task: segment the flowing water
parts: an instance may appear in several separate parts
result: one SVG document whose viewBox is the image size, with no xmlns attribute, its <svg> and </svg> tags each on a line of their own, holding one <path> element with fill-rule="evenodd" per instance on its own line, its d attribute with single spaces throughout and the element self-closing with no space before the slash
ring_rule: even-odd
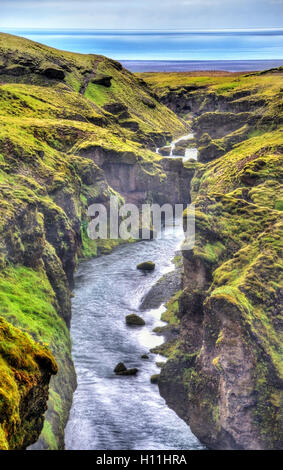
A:
<svg viewBox="0 0 283 470">
<path fill-rule="evenodd" d="M 140 327 L 128 327 L 125 322 L 125 315 L 132 313 L 139 313 L 139 305 L 143 297 L 163 274 L 173 269 L 171 261 L 183 238 L 182 227 L 173 235 L 165 233 L 165 238 L 124 245 L 111 254 L 81 264 L 76 276 L 71 329 L 73 344 L 73 357 L 78 378 L 78 387 L 75 393 L 69 421 L 66 430 L 66 449 L 174 449 L 198 449 L 202 446 L 185 423 L 171 410 L 167 407 L 163 398 L 159 395 L 158 386 L 150 383 L 150 376 L 160 372 L 155 363 L 165 359 L 161 356 L 149 353 L 150 360 L 143 360 L 140 356 L 161 343 L 164 339 L 152 332 L 153 328 L 165 324 L 159 319 L 164 307 L 158 309 L 141 312 L 147 326 Z M 136 367 L 140 370 L 136 376 L 115 376 L 113 369 L 119 361 L 124 362 L 128 368 Z M 156 270 L 146 275 L 136 269 L 136 264 L 148 259 L 156 261 Z"/>
<path fill-rule="evenodd" d="M 161 372 L 155 362 L 164 361 L 164 357 L 150 353 L 150 349 L 162 343 L 164 338 L 155 334 L 152 329 L 165 324 L 159 319 L 165 308 L 163 304 L 160 308 L 140 312 L 139 307 L 143 298 L 162 275 L 174 269 L 171 260 L 183 241 L 183 231 L 180 225 L 173 233 L 169 226 L 164 230 L 162 238 L 121 246 L 112 253 L 81 264 L 75 278 L 75 295 L 72 306 L 71 334 L 73 343 L 73 357 L 78 379 L 78 386 L 75 393 L 69 421 L 66 428 L 66 449 L 130 450 L 128 449 L 169 450 L 201 449 L 202 446 L 186 424 L 168 407 L 159 393 L 157 385 L 151 384 L 150 379 L 151 375 Z M 112 370 L 120 360 L 129 368 L 139 368 L 137 376 L 116 376 Z M 141 327 L 125 325 L 125 316 L 132 313 L 141 314 L 147 324 Z M 136 264 L 149 259 L 156 263 L 156 270 L 147 274 L 136 269 Z M 141 355 L 146 353 L 150 356 L 148 360 L 141 359 Z"/>
<path fill-rule="evenodd" d="M 171 144 L 167 147 L 170 147 L 170 153 L 169 157 L 177 158 L 181 158 L 184 162 L 190 159 L 198 160 L 197 159 L 197 157 L 198 153 L 197 148 L 193 147 L 185 149 L 185 155 L 183 156 L 177 154 L 175 150 L 176 145 L 178 142 L 187 140 L 188 141 L 192 140 L 194 138 L 194 134 L 190 132 L 190 134 L 183 136 L 182 136 L 171 142 Z M 159 150 L 161 149 L 157 148 L 156 153 L 160 154 Z"/>
</svg>

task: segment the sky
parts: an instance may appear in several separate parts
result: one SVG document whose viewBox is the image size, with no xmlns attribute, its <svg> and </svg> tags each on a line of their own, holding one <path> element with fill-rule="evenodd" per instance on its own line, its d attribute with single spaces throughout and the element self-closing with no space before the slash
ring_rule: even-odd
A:
<svg viewBox="0 0 283 470">
<path fill-rule="evenodd" d="M 0 0 L 0 29 L 23 28 L 60 28 L 101 29 L 191 29 L 278 28 L 282 28 L 283 22 L 283 0 L 78 0 Z"/>
</svg>

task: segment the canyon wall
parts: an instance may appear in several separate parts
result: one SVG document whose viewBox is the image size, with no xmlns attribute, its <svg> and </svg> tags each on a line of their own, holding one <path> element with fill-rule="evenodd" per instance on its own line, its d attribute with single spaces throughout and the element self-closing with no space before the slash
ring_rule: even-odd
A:
<svg viewBox="0 0 283 470">
<path fill-rule="evenodd" d="M 211 449 L 278 449 L 283 447 L 282 430 L 282 245 L 282 111 L 283 69 L 278 69 L 265 73 L 241 74 L 142 74 L 163 102 L 192 123 L 199 152 L 199 162 L 186 164 L 195 173 L 191 183 L 191 196 L 196 208 L 196 243 L 193 250 L 183 252 L 184 277 L 182 291 L 178 295 L 175 320 L 180 333 L 174 343 L 162 348 L 169 358 L 162 370 L 159 381 L 160 392 L 167 402 L 189 425 L 198 438 Z"/>
<path fill-rule="evenodd" d="M 189 194 L 187 181 L 192 174 L 188 169 L 183 173 L 182 161 L 167 165 L 155 152 L 155 147 L 164 144 L 174 136 L 186 133 L 187 125 L 155 99 L 147 85 L 116 62 L 101 56 L 76 54 L 60 51 L 22 38 L 0 33 L 0 217 L 0 304 L 1 330 L 0 362 L 1 372 L 0 399 L 0 448 L 25 448 L 38 440 L 35 449 L 64 449 L 64 431 L 77 381 L 71 355 L 70 327 L 73 275 L 79 260 L 109 252 L 120 240 L 89 240 L 86 231 L 88 222 L 87 211 L 90 204 L 97 202 L 108 203 L 110 195 L 139 203 L 152 200 L 152 194 L 158 193 L 158 198 L 166 200 L 164 193 L 177 191 L 179 201 L 186 201 Z M 50 396 L 45 421 L 43 416 L 47 406 L 48 391 Z M 11 347 L 11 334 L 15 340 L 15 346 Z M 26 362 L 20 358 L 28 351 Z"/>
</svg>

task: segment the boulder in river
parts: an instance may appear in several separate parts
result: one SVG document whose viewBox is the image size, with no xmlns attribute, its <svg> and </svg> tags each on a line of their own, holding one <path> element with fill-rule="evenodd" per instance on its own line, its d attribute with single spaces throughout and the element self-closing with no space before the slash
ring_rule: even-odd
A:
<svg viewBox="0 0 283 470">
<path fill-rule="evenodd" d="M 136 368 L 127 369 L 127 368 L 124 363 L 120 362 L 121 363 L 118 363 L 114 370 L 115 374 L 118 375 L 128 376 L 131 375 L 136 375 L 138 371 L 138 369 Z"/>
<path fill-rule="evenodd" d="M 121 363 L 118 363 L 114 369 L 114 371 L 117 375 L 118 374 L 127 370 L 127 369 L 124 363 L 120 362 Z"/>
<path fill-rule="evenodd" d="M 132 368 L 130 369 L 126 369 L 126 371 L 124 371 L 118 374 L 119 375 L 128 376 L 132 375 L 136 375 L 138 371 L 138 369 L 136 368 Z"/>
<path fill-rule="evenodd" d="M 149 356 L 147 354 L 143 354 L 142 356 L 141 354 L 141 359 L 147 359 L 145 360 L 149 359 Z"/>
<path fill-rule="evenodd" d="M 145 321 L 139 316 L 135 314 L 130 314 L 125 317 L 127 325 L 134 325 L 141 326 L 145 325 Z"/>
<path fill-rule="evenodd" d="M 155 263 L 151 261 L 146 261 L 141 263 L 140 262 L 137 266 L 137 269 L 147 271 L 153 271 L 155 268 Z"/>
</svg>

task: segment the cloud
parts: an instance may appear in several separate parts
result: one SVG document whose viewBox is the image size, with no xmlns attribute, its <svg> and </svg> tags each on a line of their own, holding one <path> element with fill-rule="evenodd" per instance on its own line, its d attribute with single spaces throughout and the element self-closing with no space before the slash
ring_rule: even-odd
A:
<svg viewBox="0 0 283 470">
<path fill-rule="evenodd" d="M 0 0 L 0 28 L 47 28 L 126 29 L 188 29 L 249 28 L 279 27 L 283 22 L 283 0 L 162 0 L 103 0 Z"/>
</svg>

